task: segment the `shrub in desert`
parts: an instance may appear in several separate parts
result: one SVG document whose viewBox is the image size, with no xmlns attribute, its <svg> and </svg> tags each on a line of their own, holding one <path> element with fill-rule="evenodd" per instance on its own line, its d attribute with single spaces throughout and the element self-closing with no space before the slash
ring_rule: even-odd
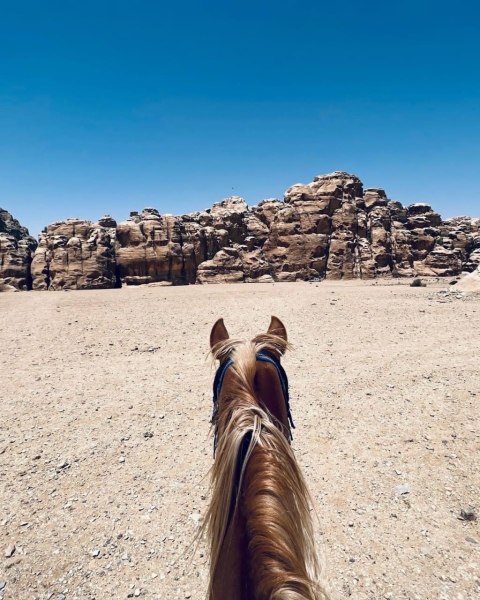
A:
<svg viewBox="0 0 480 600">
<path fill-rule="evenodd" d="M 426 283 L 422 283 L 424 282 L 419 278 L 417 278 L 413 280 L 413 281 L 410 285 L 410 287 L 426 287 Z"/>
</svg>

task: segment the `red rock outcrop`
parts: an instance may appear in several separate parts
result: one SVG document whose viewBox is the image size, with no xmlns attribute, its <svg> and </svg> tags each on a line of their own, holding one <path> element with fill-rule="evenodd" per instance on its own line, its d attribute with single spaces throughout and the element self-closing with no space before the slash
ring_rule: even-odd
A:
<svg viewBox="0 0 480 600">
<path fill-rule="evenodd" d="M 37 246 L 36 240 L 30 236 L 28 230 L 24 227 L 5 210 L 0 207 L 0 290 L 26 290 L 31 289 L 31 281 L 30 266 L 33 254 Z"/>
</svg>

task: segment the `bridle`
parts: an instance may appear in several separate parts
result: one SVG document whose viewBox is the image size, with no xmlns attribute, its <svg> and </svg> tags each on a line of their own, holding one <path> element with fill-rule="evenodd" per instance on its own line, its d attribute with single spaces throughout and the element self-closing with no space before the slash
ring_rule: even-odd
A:
<svg viewBox="0 0 480 600">
<path fill-rule="evenodd" d="M 290 442 L 293 438 L 292 431 L 295 427 L 290 409 L 288 377 L 278 358 L 270 352 L 263 350 L 256 353 L 256 360 L 272 364 L 276 369 L 281 384 L 288 420 L 290 427 L 288 433 L 288 438 Z M 229 358 L 220 363 L 213 382 L 213 412 L 211 422 L 215 426 L 214 441 L 214 457 L 216 452 L 218 433 L 218 403 L 225 376 L 227 371 L 234 363 L 233 359 Z"/>
</svg>

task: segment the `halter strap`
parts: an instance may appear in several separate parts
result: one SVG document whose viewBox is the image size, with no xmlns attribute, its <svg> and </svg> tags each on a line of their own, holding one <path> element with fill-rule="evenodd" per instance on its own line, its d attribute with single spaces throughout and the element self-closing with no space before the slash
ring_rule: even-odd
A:
<svg viewBox="0 0 480 600">
<path fill-rule="evenodd" d="M 286 407 L 288 421 L 290 426 L 289 439 L 293 439 L 291 429 L 295 428 L 290 408 L 289 388 L 287 375 L 279 360 L 272 354 L 266 351 L 261 351 L 256 354 L 256 360 L 269 363 L 275 366 L 281 385 Z M 229 358 L 220 365 L 215 375 L 213 386 L 213 412 L 211 422 L 215 427 L 214 440 L 214 457 L 217 445 L 218 429 L 217 425 L 218 415 L 218 402 L 226 373 L 229 368 L 234 364 L 233 360 Z"/>
</svg>

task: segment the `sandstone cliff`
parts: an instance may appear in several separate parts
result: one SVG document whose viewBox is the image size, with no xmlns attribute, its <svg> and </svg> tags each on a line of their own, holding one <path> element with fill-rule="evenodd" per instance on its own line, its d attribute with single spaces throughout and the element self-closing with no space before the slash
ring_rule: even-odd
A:
<svg viewBox="0 0 480 600">
<path fill-rule="evenodd" d="M 405 207 L 400 203 L 389 200 L 384 190 L 380 188 L 363 190 L 362 182 L 355 176 L 342 172 L 335 172 L 330 174 L 316 177 L 309 185 L 297 184 L 286 190 L 283 203 L 277 200 L 265 200 L 249 211 L 251 216 L 265 226 L 261 233 L 229 245 L 208 262 L 199 265 L 197 278 L 200 283 L 221 281 L 254 281 L 272 279 L 278 281 L 292 281 L 316 278 L 338 279 L 427 276 L 450 276 L 475 269 L 480 259 L 480 219 L 461 217 L 442 222 L 441 217 L 427 204 L 415 204 Z"/>
<path fill-rule="evenodd" d="M 406 206 L 391 200 L 382 188 L 364 189 L 359 178 L 343 171 L 315 177 L 310 184 L 297 184 L 286 190 L 283 201 L 269 199 L 249 208 L 242 198 L 228 198 L 209 209 L 181 216 L 161 215 L 155 208 L 145 208 L 141 213 L 133 212 L 127 220 L 118 224 L 108 214 L 96 223 L 75 219 L 54 223 L 42 233 L 30 268 L 31 255 L 36 243 L 25 230 L 7 242 L 0 240 L 3 273 L 12 273 L 10 283 L 24 290 L 31 286 L 36 290 L 107 288 L 128 284 L 167 282 L 177 285 L 199 283 L 293 281 L 315 279 L 338 279 L 427 276 L 455 276 L 464 271 L 474 271 L 480 264 L 480 218 L 458 217 L 444 221 L 429 205 L 419 203 Z"/>
<path fill-rule="evenodd" d="M 0 288 L 4 290 L 26 290 L 31 289 L 31 276 L 30 265 L 33 253 L 37 245 L 36 240 L 30 236 L 28 230 L 24 227 L 5 210 L 0 207 Z"/>
<path fill-rule="evenodd" d="M 49 225 L 39 237 L 39 243 L 32 261 L 31 270 L 34 290 L 86 289 L 95 288 L 109 288 L 117 286 L 115 252 L 116 222 L 108 215 L 96 223 L 75 219 L 70 219 Z"/>
</svg>

